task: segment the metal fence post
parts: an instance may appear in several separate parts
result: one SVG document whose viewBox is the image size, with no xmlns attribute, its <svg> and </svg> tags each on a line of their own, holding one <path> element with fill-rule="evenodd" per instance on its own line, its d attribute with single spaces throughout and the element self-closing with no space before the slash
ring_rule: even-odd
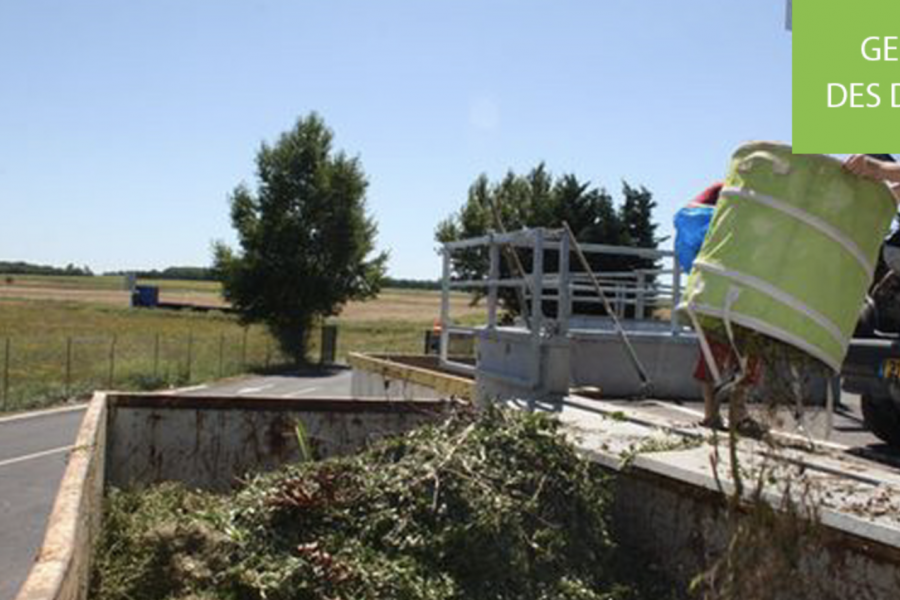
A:
<svg viewBox="0 0 900 600">
<path fill-rule="evenodd" d="M 192 378 L 192 357 L 193 335 L 190 331 L 188 335 L 187 352 L 187 382 L 189 383 Z"/>
<path fill-rule="evenodd" d="M 500 264 L 500 248 L 494 239 L 494 235 L 492 231 L 489 235 L 490 239 L 489 244 L 489 259 L 490 263 L 489 270 L 489 279 L 490 281 L 488 289 L 488 326 L 491 330 L 496 328 L 497 322 L 498 281 L 501 275 Z"/>
<path fill-rule="evenodd" d="M 72 346 L 72 338 L 67 336 L 66 343 L 66 355 L 65 378 L 65 393 L 66 397 L 69 397 L 71 392 L 71 380 Z"/>
<path fill-rule="evenodd" d="M 645 299 L 646 273 L 643 271 L 637 271 L 637 289 L 635 301 L 635 314 L 634 318 L 637 320 L 643 320 L 645 316 Z"/>
<path fill-rule="evenodd" d="M 245 325 L 243 329 L 242 339 L 241 354 L 241 371 L 246 371 L 247 365 L 247 351 L 248 333 L 249 327 Z"/>
<path fill-rule="evenodd" d="M 450 250 L 445 246 L 442 250 L 443 257 L 442 274 L 441 320 L 441 335 L 439 359 L 441 364 L 445 363 L 448 359 L 449 351 L 449 332 L 450 320 L 449 316 L 450 308 Z"/>
<path fill-rule="evenodd" d="M 557 320 L 559 324 L 559 329 L 561 333 L 566 333 L 569 328 L 569 323 L 572 313 L 572 299 L 570 277 L 570 241 L 568 235 L 563 234 L 560 241 L 558 265 L 559 263 L 559 288 L 557 294 Z"/>
<path fill-rule="evenodd" d="M 113 334 L 111 342 L 109 356 L 109 365 L 108 380 L 107 385 L 108 389 L 112 389 L 113 385 L 115 370 L 115 353 L 117 341 L 117 336 Z"/>
<path fill-rule="evenodd" d="M 4 363 L 3 390 L 3 409 L 6 410 L 8 405 L 9 385 L 9 373 L 10 359 L 11 341 L 8 336 L 5 340 Z"/>
<path fill-rule="evenodd" d="M 224 362 L 224 333 L 220 333 L 219 342 L 218 365 L 218 377 L 221 378 L 223 377 Z"/>
<path fill-rule="evenodd" d="M 153 370 L 153 378 L 158 379 L 159 356 L 160 352 L 160 335 L 158 332 L 155 334 L 154 347 Z"/>
<path fill-rule="evenodd" d="M 536 336 L 540 335 L 542 326 L 543 310 L 543 289 L 544 267 L 544 228 L 535 228 L 534 233 L 532 267 L 532 313 L 531 317 L 532 333 Z"/>
</svg>

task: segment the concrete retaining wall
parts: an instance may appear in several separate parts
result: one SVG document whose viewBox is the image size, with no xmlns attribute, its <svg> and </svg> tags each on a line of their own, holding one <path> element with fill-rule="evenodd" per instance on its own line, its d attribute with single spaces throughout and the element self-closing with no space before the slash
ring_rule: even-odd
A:
<svg viewBox="0 0 900 600">
<path fill-rule="evenodd" d="M 96 394 L 86 412 L 74 447 L 71 453 L 48 523 L 47 532 L 35 563 L 15 600 L 80 600 L 87 596 L 91 565 L 92 550 L 101 526 L 107 423 L 106 400 L 104 394 Z"/>
<path fill-rule="evenodd" d="M 285 462 L 302 460 L 298 431 L 304 436 L 315 459 L 356 452 L 378 438 L 404 432 L 440 417 L 446 403 L 435 401 L 405 401 L 326 399 L 207 398 L 194 396 L 122 395 L 113 397 L 109 411 L 109 439 L 107 451 L 108 484 L 121 487 L 176 480 L 201 489 L 227 490 L 244 474 L 274 469 Z"/>
<path fill-rule="evenodd" d="M 641 391 L 640 380 L 620 339 L 615 332 L 589 331 L 570 331 L 572 386 L 595 386 L 601 388 L 604 398 L 631 397 Z M 701 399 L 700 386 L 692 376 L 699 356 L 698 343 L 695 335 L 672 335 L 637 332 L 629 332 L 629 339 L 648 374 L 653 384 L 653 397 L 660 399 Z"/>
<path fill-rule="evenodd" d="M 736 522 L 729 521 L 723 494 L 640 468 L 634 468 L 617 478 L 613 517 L 614 534 L 619 543 L 634 551 L 685 587 L 727 549 Z M 884 544 L 862 536 L 828 527 L 821 527 L 817 541 L 808 551 L 799 555 L 796 563 L 786 574 L 761 564 L 743 564 L 745 575 L 752 576 L 755 567 L 768 568 L 771 574 L 796 580 L 771 582 L 772 594 L 765 597 L 787 600 L 835 600 L 840 599 L 895 600 L 900 589 L 900 551 L 897 547 Z M 789 559 L 789 549 L 783 559 Z"/>
<path fill-rule="evenodd" d="M 353 370 L 351 384 L 351 395 L 356 398 L 372 398 L 409 400 L 413 399 L 442 398 L 455 398 L 469 400 L 474 397 L 474 381 L 439 369 L 437 356 L 377 355 L 368 355 L 351 353 L 347 359 Z"/>
</svg>

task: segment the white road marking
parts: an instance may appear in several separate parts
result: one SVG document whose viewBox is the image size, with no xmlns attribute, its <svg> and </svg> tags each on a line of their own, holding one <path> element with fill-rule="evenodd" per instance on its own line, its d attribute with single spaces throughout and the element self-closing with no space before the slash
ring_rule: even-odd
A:
<svg viewBox="0 0 900 600">
<path fill-rule="evenodd" d="M 69 451 L 75 447 L 74 445 L 67 445 L 67 446 L 55 448 L 21 456 L 0 461 L 0 468 L 6 466 L 23 462 L 51 455 Z"/>
<path fill-rule="evenodd" d="M 274 387 L 275 383 L 270 383 L 265 385 L 255 386 L 251 386 L 238 389 L 236 392 L 237 395 L 256 393 Z"/>
<path fill-rule="evenodd" d="M 178 394 L 192 392 L 202 390 L 210 387 L 206 384 L 200 384 L 198 385 L 190 386 L 181 388 L 177 388 L 169 390 L 163 390 L 159 393 L 164 394 Z"/>
<path fill-rule="evenodd" d="M 0 424 L 10 422 L 51 415 L 77 411 L 85 410 L 88 404 L 86 402 L 75 406 L 70 406 L 34 411 L 9 416 L 0 418 Z"/>
<path fill-rule="evenodd" d="M 316 391 L 320 389 L 319 387 L 309 387 L 311 388 L 306 388 L 292 392 L 282 395 L 283 398 L 289 398 L 298 396 L 310 393 Z"/>
</svg>

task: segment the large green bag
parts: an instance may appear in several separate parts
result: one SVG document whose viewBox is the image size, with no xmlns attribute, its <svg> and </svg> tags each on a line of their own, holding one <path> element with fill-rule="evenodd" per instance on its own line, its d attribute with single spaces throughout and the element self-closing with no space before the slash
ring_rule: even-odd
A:
<svg viewBox="0 0 900 600">
<path fill-rule="evenodd" d="M 896 205 L 888 186 L 847 173 L 837 159 L 821 155 L 794 155 L 788 145 L 753 141 L 736 150 L 711 224 L 691 273 L 679 310 L 693 315 L 700 326 L 721 329 L 725 323 L 737 325 L 785 343 L 817 359 L 835 371 L 840 369 L 877 261 L 880 246 L 896 212 Z"/>
</svg>

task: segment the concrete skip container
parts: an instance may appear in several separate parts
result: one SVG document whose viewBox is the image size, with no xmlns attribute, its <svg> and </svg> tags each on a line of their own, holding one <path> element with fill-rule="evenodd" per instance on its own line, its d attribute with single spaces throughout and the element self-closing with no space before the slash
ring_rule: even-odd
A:
<svg viewBox="0 0 900 600">
<path fill-rule="evenodd" d="M 872 279 L 881 243 L 897 210 L 888 186 L 847 173 L 838 159 L 822 155 L 794 155 L 789 145 L 754 141 L 740 147 L 733 156 L 713 220 L 693 268 L 679 310 L 696 315 L 701 327 L 721 330 L 724 322 L 736 324 L 787 344 L 823 362 L 834 371 L 840 370 L 867 289 Z"/>
</svg>

